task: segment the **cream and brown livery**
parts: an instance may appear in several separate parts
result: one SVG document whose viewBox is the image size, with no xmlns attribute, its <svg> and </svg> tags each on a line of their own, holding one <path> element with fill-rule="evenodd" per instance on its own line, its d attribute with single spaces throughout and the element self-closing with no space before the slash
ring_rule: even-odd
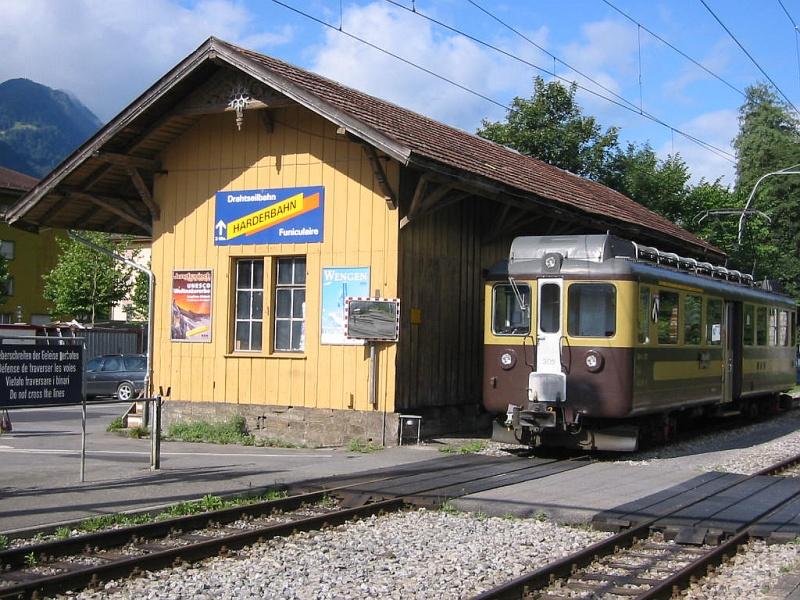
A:
<svg viewBox="0 0 800 600">
<path fill-rule="evenodd" d="M 751 276 L 643 246 L 609 235 L 521 237 L 513 241 L 509 258 L 489 271 L 485 291 L 485 364 L 483 398 L 485 408 L 495 414 L 494 439 L 533 445 L 551 445 L 607 450 L 635 450 L 641 440 L 667 437 L 679 416 L 711 418 L 733 410 L 753 414 L 795 383 L 796 305 L 793 299 L 758 287 Z"/>
</svg>

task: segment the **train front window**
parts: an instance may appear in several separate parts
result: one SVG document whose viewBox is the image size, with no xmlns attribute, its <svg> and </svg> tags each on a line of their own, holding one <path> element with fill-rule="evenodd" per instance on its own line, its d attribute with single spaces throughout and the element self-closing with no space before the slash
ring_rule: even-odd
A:
<svg viewBox="0 0 800 600">
<path fill-rule="evenodd" d="M 610 337 L 615 334 L 616 326 L 616 290 L 614 286 L 609 284 L 573 284 L 569 287 L 568 298 L 568 332 L 570 336 L 583 337 Z"/>
<path fill-rule="evenodd" d="M 560 299 L 561 289 L 559 285 L 553 284 L 543 284 L 540 291 L 541 296 L 539 300 L 540 306 L 540 319 L 539 328 L 542 333 L 557 333 L 560 329 Z"/>
<path fill-rule="evenodd" d="M 516 288 L 525 306 L 522 308 L 512 286 L 508 284 L 498 284 L 493 287 L 493 315 L 492 330 L 495 335 L 526 335 L 530 333 L 530 313 L 531 289 L 529 285 L 517 283 Z"/>
</svg>

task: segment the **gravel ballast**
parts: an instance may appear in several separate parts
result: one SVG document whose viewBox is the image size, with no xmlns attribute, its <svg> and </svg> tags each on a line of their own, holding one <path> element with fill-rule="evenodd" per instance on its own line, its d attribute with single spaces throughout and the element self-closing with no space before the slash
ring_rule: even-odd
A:
<svg viewBox="0 0 800 600">
<path fill-rule="evenodd" d="M 357 521 L 323 531 L 304 533 L 255 545 L 225 558 L 212 558 L 192 566 L 168 569 L 135 579 L 108 583 L 102 591 L 80 593 L 79 598 L 141 598 L 156 599 L 179 598 L 254 598 L 319 599 L 359 598 L 431 598 L 448 599 L 467 598 L 603 539 L 608 534 L 531 519 L 509 519 L 440 511 L 415 510 Z"/>
</svg>

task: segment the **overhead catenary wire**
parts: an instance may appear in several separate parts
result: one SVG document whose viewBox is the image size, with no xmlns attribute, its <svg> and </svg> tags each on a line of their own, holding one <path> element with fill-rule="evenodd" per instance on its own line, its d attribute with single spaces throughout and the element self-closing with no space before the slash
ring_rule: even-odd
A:
<svg viewBox="0 0 800 600">
<path fill-rule="evenodd" d="M 627 100 L 623 103 L 561 76 L 550 70 L 534 64 L 497 47 L 462 32 L 443 23 L 436 23 L 489 48 L 551 76 L 570 84 L 574 84 L 580 89 L 618 106 L 635 114 L 640 115 L 677 133 L 696 144 L 723 159 L 735 164 L 735 159 L 734 155 L 676 127 L 670 125 L 659 118 L 645 111 L 640 113 L 639 108 L 633 103 Z M 281 0 L 271 0 L 275 3 L 303 17 L 348 37 L 401 62 L 508 111 L 513 111 L 511 107 L 488 96 L 418 64 L 365 39 L 329 23 Z M 420 17 L 436 22 L 431 18 L 417 10 L 410 9 L 390 0 L 386 0 L 397 6 Z"/>
<path fill-rule="evenodd" d="M 608 92 L 620 100 L 615 100 L 604 95 L 575 81 L 557 74 L 555 68 L 551 71 L 450 25 L 423 13 L 418 10 L 412 10 L 394 0 L 384 0 L 387 2 L 406 11 L 477 43 L 516 61 L 531 67 L 570 85 L 574 84 L 579 89 L 656 123 L 668 129 L 672 132 L 676 132 L 696 144 L 733 164 L 736 162 L 733 154 L 669 124 L 660 118 L 644 110 L 642 104 L 627 99 L 604 86 L 599 82 L 558 57 L 477 3 L 473 0 L 466 0 L 472 5 L 497 22 L 554 59 L 554 66 L 556 61 Z"/>
<path fill-rule="evenodd" d="M 766 72 L 750 53 L 732 32 L 721 20 L 716 14 L 708 5 L 704 0 L 699 0 L 700 2 L 718 23 L 727 33 L 762 74 L 795 112 L 800 112 L 782 90 Z"/>
<path fill-rule="evenodd" d="M 745 97 L 746 93 L 733 84 L 698 61 L 655 32 L 615 5 L 609 0 L 601 0 L 607 5 L 632 23 L 636 25 L 653 37 L 658 40 L 689 61 L 734 91 Z"/>
<path fill-rule="evenodd" d="M 794 32 L 796 54 L 798 70 L 798 81 L 800 84 L 800 31 L 798 31 L 798 27 L 796 22 L 782 1 L 783 0 L 777 0 L 784 13 L 791 24 Z"/>
</svg>

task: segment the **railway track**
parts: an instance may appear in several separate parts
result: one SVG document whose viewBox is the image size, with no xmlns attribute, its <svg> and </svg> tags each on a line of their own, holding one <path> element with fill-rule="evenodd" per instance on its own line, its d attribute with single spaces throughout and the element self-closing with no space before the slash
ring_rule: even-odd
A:
<svg viewBox="0 0 800 600">
<path fill-rule="evenodd" d="M 34 598 L 95 586 L 105 581 L 225 554 L 231 551 L 276 537 L 333 526 L 352 520 L 413 506 L 436 506 L 454 497 L 533 479 L 584 466 L 588 460 L 525 459 L 455 456 L 404 466 L 389 474 L 380 470 L 337 479 L 332 478 L 305 483 L 304 488 L 318 488 L 275 500 L 181 517 L 14 548 L 0 551 L 0 598 Z M 336 508 L 324 501 L 336 497 Z"/>
<path fill-rule="evenodd" d="M 717 545 L 702 544 L 696 537 L 690 544 L 667 539 L 676 530 L 655 531 L 660 524 L 673 523 L 670 518 L 687 512 L 714 497 L 723 498 L 733 488 L 764 477 L 777 474 L 800 463 L 800 454 L 763 469 L 748 477 L 731 481 L 729 485 L 719 485 L 712 495 L 697 495 L 694 501 L 685 502 L 661 514 L 650 514 L 647 519 L 587 548 L 476 596 L 472 600 L 526 599 L 553 600 L 568 598 L 583 598 L 624 597 L 639 600 L 671 598 L 690 585 L 692 581 L 709 573 L 718 565 L 732 556 L 759 530 L 762 535 L 782 522 L 776 515 L 800 498 L 800 487 L 796 486 L 778 506 L 774 506 L 743 524 L 735 534 L 728 536 L 714 534 L 725 539 Z"/>
</svg>

